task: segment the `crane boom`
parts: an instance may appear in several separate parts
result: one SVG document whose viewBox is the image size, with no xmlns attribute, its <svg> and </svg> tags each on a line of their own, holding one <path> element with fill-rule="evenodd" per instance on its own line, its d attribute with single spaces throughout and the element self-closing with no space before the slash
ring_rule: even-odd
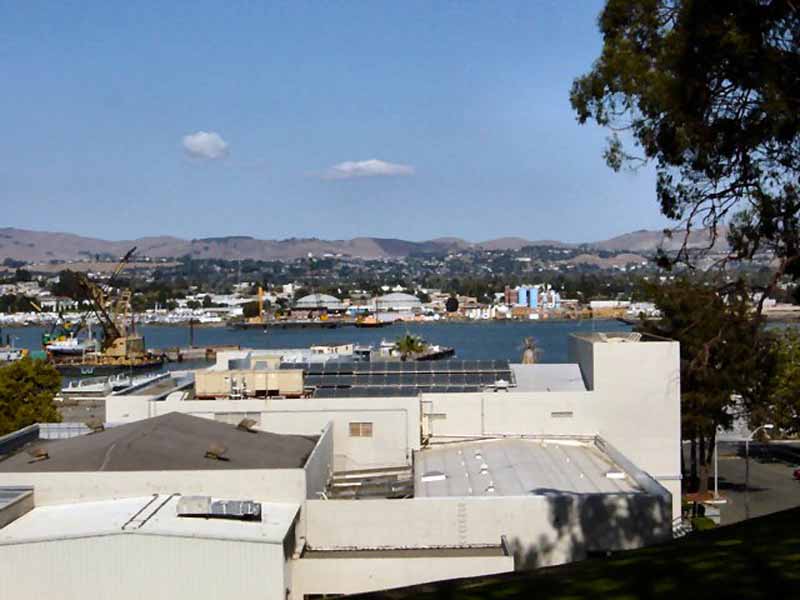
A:
<svg viewBox="0 0 800 600">
<path fill-rule="evenodd" d="M 116 266 L 104 288 L 92 281 L 84 273 L 78 274 L 78 282 L 84 290 L 92 306 L 92 310 L 97 318 L 103 330 L 103 349 L 105 350 L 111 347 L 115 340 L 125 336 L 127 332 L 126 328 L 118 323 L 116 307 L 112 305 L 108 297 L 111 286 L 122 271 L 124 267 L 136 250 L 135 246 L 125 254 Z"/>
</svg>

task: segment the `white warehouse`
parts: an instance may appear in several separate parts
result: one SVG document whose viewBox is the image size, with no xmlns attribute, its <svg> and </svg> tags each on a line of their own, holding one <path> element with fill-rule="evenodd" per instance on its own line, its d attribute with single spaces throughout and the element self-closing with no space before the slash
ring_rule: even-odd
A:
<svg viewBox="0 0 800 600">
<path fill-rule="evenodd" d="M 304 375 L 306 393 L 301 397 L 196 398 L 190 393 L 118 395 L 106 399 L 106 431 L 56 442 L 0 440 L 0 488 L 8 489 L 6 503 L 0 493 L 0 597 L 33 598 L 58 588 L 61 598 L 84 597 L 86 589 L 105 591 L 119 598 L 161 596 L 216 598 L 237 593 L 276 599 L 360 592 L 563 563 L 599 552 L 637 547 L 671 538 L 673 517 L 680 512 L 680 426 L 678 343 L 634 336 L 594 334 L 570 338 L 571 363 L 563 365 L 511 365 L 507 382 L 472 386 L 471 374 L 453 376 L 466 391 L 438 391 L 426 374 L 415 373 L 413 380 L 426 386 L 413 395 L 363 395 L 357 384 L 360 374 Z M 218 368 L 246 369 L 269 352 L 222 356 Z M 313 387 L 344 381 L 353 386 L 318 395 Z M 207 506 L 188 515 L 179 506 Z M 372 376 L 387 384 L 393 377 L 382 372 Z"/>
</svg>

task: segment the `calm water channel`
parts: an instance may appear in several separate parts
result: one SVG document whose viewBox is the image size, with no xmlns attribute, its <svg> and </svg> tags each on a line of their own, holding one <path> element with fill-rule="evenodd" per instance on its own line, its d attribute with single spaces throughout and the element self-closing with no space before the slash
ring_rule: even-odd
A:
<svg viewBox="0 0 800 600">
<path fill-rule="evenodd" d="M 611 320 L 584 320 L 582 321 L 455 323 L 401 324 L 375 330 L 354 328 L 291 330 L 232 330 L 225 328 L 194 328 L 195 346 L 226 345 L 257 348 L 305 348 L 317 343 L 352 342 L 363 344 L 378 344 L 382 339 L 393 340 L 407 332 L 420 336 L 431 343 L 455 347 L 458 359 L 506 359 L 517 363 L 522 355 L 524 338 L 530 335 L 534 338 L 540 351 L 539 362 L 558 363 L 567 361 L 567 341 L 569 334 L 576 332 L 607 331 L 630 331 L 630 326 Z M 189 327 L 143 326 L 139 330 L 144 336 L 148 348 L 163 348 L 189 345 Z M 40 342 L 43 329 L 38 327 L 2 328 L 2 342 L 11 335 L 16 346 L 37 350 L 41 348 Z"/>
</svg>

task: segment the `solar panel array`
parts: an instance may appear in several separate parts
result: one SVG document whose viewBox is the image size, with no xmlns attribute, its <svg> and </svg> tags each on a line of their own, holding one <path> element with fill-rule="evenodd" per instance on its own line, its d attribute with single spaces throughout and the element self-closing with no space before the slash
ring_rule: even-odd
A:
<svg viewBox="0 0 800 600">
<path fill-rule="evenodd" d="M 510 371 L 509 361 L 503 360 L 461 360 L 452 359 L 432 361 L 372 361 L 368 362 L 348 361 L 307 362 L 285 363 L 280 364 L 280 369 L 302 369 L 307 374 L 399 373 L 462 373 Z"/>
<path fill-rule="evenodd" d="M 393 361 L 347 362 L 333 361 L 325 363 L 283 363 L 281 369 L 301 369 L 305 372 L 304 382 L 306 387 L 314 388 L 314 397 L 348 397 L 403 396 L 431 393 L 477 392 L 503 381 L 508 385 L 513 383 L 512 375 L 508 360 L 444 360 L 440 361 Z"/>
<path fill-rule="evenodd" d="M 424 387 L 402 386 L 387 386 L 385 387 L 364 387 L 342 388 L 319 388 L 314 391 L 313 397 L 318 398 L 342 398 L 365 397 L 402 397 L 415 396 L 421 393 L 456 393 L 479 392 L 484 388 L 474 386 L 434 386 Z"/>
</svg>

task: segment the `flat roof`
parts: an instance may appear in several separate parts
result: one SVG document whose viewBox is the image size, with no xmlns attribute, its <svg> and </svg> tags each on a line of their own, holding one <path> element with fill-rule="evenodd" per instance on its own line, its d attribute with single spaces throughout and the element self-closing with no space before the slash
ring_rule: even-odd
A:
<svg viewBox="0 0 800 600">
<path fill-rule="evenodd" d="M 46 450 L 48 458 L 36 461 L 24 450 L 0 461 L 0 472 L 69 472 L 177 470 L 221 470 L 302 468 L 317 443 L 318 436 L 287 435 L 258 431 L 243 431 L 235 426 L 185 414 L 174 412 L 164 415 L 110 428 L 100 432 L 57 441 L 38 441 L 35 445 Z M 225 461 L 206 458 L 206 453 L 211 447 L 224 448 Z"/>
<path fill-rule="evenodd" d="M 516 438 L 504 438 L 437 445 L 414 453 L 414 467 L 415 497 L 518 496 L 572 494 L 595 494 L 638 493 L 642 491 L 632 477 L 591 442 L 575 440 L 536 440 Z"/>
<path fill-rule="evenodd" d="M 234 540 L 279 544 L 283 542 L 300 506 L 295 504 L 261 502 L 262 521 L 248 521 L 232 519 L 185 517 L 177 516 L 177 504 L 181 495 L 160 495 L 37 507 L 0 530 L 0 545 L 47 540 L 117 534 L 140 534 Z"/>
<path fill-rule="evenodd" d="M 510 365 L 515 377 L 517 386 L 512 391 L 521 392 L 564 391 L 587 391 L 585 383 L 578 364 L 514 364 Z"/>
<path fill-rule="evenodd" d="M 635 343 L 643 341 L 647 338 L 650 340 L 659 339 L 652 336 L 643 336 L 643 334 L 638 332 L 629 332 L 620 331 L 616 332 L 599 332 L 573 333 L 572 335 L 578 338 L 597 343 Z M 663 339 L 659 341 L 673 341 L 671 340 Z"/>
</svg>

